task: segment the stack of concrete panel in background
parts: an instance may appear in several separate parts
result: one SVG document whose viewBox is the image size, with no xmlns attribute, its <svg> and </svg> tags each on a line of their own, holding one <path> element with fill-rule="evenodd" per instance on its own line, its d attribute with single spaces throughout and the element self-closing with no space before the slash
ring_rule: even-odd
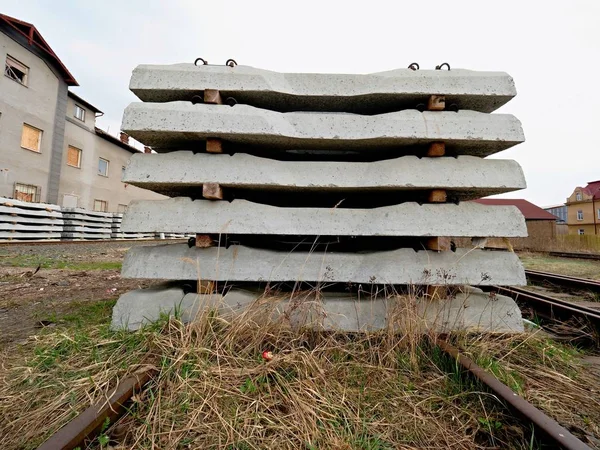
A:
<svg viewBox="0 0 600 450">
<path fill-rule="evenodd" d="M 154 234 L 150 233 L 136 232 L 130 232 L 126 233 L 122 232 L 121 227 L 123 213 L 112 213 L 111 238 L 114 239 L 149 239 L 154 238 Z"/>
<path fill-rule="evenodd" d="M 112 217 L 113 213 L 109 213 L 85 210 L 81 208 L 63 208 L 64 230 L 61 237 L 66 240 L 71 240 L 86 239 L 90 240 L 99 239 L 110 239 L 112 230 Z"/>
<path fill-rule="evenodd" d="M 517 162 L 484 158 L 524 141 L 520 122 L 509 114 L 489 114 L 516 95 L 512 78 L 505 73 L 458 70 L 396 70 L 368 75 L 284 74 L 247 67 L 179 64 L 170 66 L 139 66 L 133 73 L 130 88 L 144 102 L 131 104 L 125 111 L 122 129 L 159 153 L 134 155 L 123 176 L 125 182 L 175 197 L 162 201 L 132 201 L 122 221 L 123 232 L 143 228 L 158 232 L 196 233 L 196 245 L 170 245 L 132 248 L 125 258 L 123 277 L 180 280 L 208 280 L 221 283 L 274 282 L 289 286 L 302 282 L 312 287 L 330 283 L 437 286 L 525 285 L 524 270 L 515 253 L 453 248 L 451 237 L 525 237 L 525 222 L 517 208 L 476 204 L 467 200 L 525 188 L 523 173 Z M 332 308 L 343 312 L 356 311 L 356 301 L 345 297 Z M 144 301 L 143 293 L 119 301 L 138 301 Z"/>
<path fill-rule="evenodd" d="M 60 206 L 47 204 L 26 202 L 12 199 L 0 198 L 0 240 L 60 240 L 63 229 L 63 225 L 62 214 Z"/>
</svg>

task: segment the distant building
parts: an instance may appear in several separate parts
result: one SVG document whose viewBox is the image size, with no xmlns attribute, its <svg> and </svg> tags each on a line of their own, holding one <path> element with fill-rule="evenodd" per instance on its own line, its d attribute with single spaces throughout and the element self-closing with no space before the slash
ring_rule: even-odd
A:
<svg viewBox="0 0 600 450">
<path fill-rule="evenodd" d="M 544 210 L 557 217 L 557 223 L 560 224 L 566 224 L 567 222 L 567 205 L 563 204 L 559 205 L 553 205 L 546 207 L 543 208 Z"/>
<path fill-rule="evenodd" d="M 576 187 L 571 196 L 567 198 L 566 205 L 568 209 L 567 220 L 569 234 L 592 235 L 600 235 L 600 180 L 590 182 L 584 187 Z"/>
<path fill-rule="evenodd" d="M 475 202 L 488 205 L 512 205 L 517 207 L 521 212 L 525 219 L 528 233 L 530 239 L 553 239 L 557 234 L 556 222 L 558 217 L 524 199 L 483 199 L 475 200 Z"/>
<path fill-rule="evenodd" d="M 52 203 L 71 207 L 76 206 L 92 210 L 115 212 L 124 210 L 131 199 L 159 199 L 163 196 L 121 182 L 122 172 L 131 155 L 139 151 L 128 144 L 128 138 L 123 134 L 120 140 L 95 127 L 95 118 L 102 112 L 68 89 L 79 84 L 33 25 L 5 15 L 0 14 L 0 59 L 4 64 L 4 76 L 0 78 L 0 196 L 27 201 Z"/>
</svg>

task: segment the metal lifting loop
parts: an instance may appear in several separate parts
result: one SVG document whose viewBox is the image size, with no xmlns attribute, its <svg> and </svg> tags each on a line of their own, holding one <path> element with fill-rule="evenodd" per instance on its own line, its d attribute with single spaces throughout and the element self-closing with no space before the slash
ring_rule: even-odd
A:
<svg viewBox="0 0 600 450">
<path fill-rule="evenodd" d="M 441 64 L 436 66 L 435 69 L 438 70 L 442 70 L 443 67 L 446 66 L 448 71 L 452 70 L 451 69 L 449 64 L 445 62 Z"/>
<path fill-rule="evenodd" d="M 207 61 L 202 58 L 198 58 L 194 61 L 194 65 L 198 66 L 198 61 L 202 61 L 203 65 L 207 65 L 208 63 L 208 61 Z"/>
<path fill-rule="evenodd" d="M 408 67 L 410 69 L 414 71 L 415 70 L 419 70 L 420 68 L 419 64 L 415 62 L 411 63 Z"/>
<path fill-rule="evenodd" d="M 233 59 L 228 59 L 225 64 L 227 66 L 232 67 L 237 66 L 237 62 Z"/>
<path fill-rule="evenodd" d="M 232 107 L 236 105 L 237 104 L 237 100 L 236 99 L 232 97 L 228 97 L 225 101 L 226 104 Z"/>
</svg>

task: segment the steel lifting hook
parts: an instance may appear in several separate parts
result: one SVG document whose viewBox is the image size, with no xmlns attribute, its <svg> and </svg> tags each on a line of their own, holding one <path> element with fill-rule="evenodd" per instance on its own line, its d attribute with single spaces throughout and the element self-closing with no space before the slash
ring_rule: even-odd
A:
<svg viewBox="0 0 600 450">
<path fill-rule="evenodd" d="M 414 71 L 415 70 L 419 70 L 420 68 L 419 64 L 415 62 L 411 63 L 408 67 L 410 69 Z"/>
<path fill-rule="evenodd" d="M 208 63 L 208 61 L 207 61 L 202 58 L 197 58 L 194 62 L 195 65 L 198 66 L 198 61 L 202 61 L 203 65 L 207 65 Z"/>
<path fill-rule="evenodd" d="M 451 69 L 449 64 L 445 62 L 441 64 L 436 66 L 435 69 L 438 70 L 442 70 L 443 67 L 446 66 L 448 71 L 452 70 Z"/>
<path fill-rule="evenodd" d="M 233 59 L 228 59 L 225 64 L 226 66 L 233 67 L 237 66 L 237 62 Z"/>
</svg>

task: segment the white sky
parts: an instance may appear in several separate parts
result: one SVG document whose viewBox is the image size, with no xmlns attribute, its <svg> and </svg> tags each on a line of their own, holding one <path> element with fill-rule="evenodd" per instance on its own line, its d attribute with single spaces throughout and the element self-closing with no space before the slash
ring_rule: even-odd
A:
<svg viewBox="0 0 600 450">
<path fill-rule="evenodd" d="M 541 206 L 564 202 L 575 187 L 600 178 L 600 141 L 595 139 L 595 127 L 600 127 L 600 101 L 596 97 L 600 74 L 600 0 L 494 0 L 329 1 L 193 0 L 107 0 L 96 2 L 61 0 L 0 0 L 0 12 L 34 24 L 81 85 L 73 91 L 105 112 L 98 125 L 116 135 L 119 128 L 123 110 L 136 97 L 127 90 L 131 71 L 138 64 L 192 62 L 197 56 L 222 65 L 230 57 L 242 64 L 284 72 L 320 72 L 367 73 L 406 67 L 410 62 L 418 62 L 423 70 L 448 61 L 453 68 L 506 71 L 515 79 L 518 96 L 498 112 L 514 114 L 522 121 L 526 137 L 525 143 L 500 153 L 496 157 L 516 160 L 523 166 L 529 188 L 503 196 L 525 198 Z"/>
</svg>

